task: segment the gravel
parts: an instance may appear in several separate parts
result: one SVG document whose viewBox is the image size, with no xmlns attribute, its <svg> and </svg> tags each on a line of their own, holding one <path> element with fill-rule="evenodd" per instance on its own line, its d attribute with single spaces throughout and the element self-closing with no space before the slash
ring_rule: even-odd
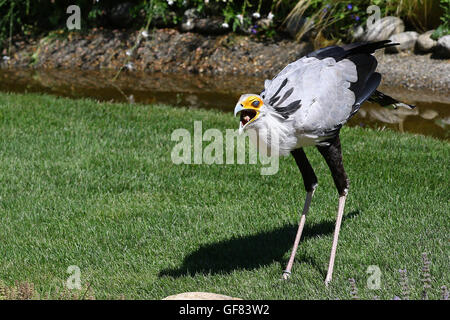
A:
<svg viewBox="0 0 450 320">
<path fill-rule="evenodd" d="M 421 55 L 417 55 L 410 53 L 388 54 L 378 53 L 376 55 L 379 64 L 377 69 L 383 76 L 383 84 L 387 86 L 398 86 L 413 89 L 429 89 L 442 92 L 448 94 L 450 87 L 450 59 L 445 60 L 433 59 L 431 54 Z"/>
<path fill-rule="evenodd" d="M 312 44 L 306 43 L 298 43 L 290 40 L 272 41 L 261 41 L 254 37 L 231 34 L 216 36 L 186 32 L 182 33 L 175 29 L 157 29 L 146 38 L 142 37 L 135 50 L 129 51 L 137 42 L 139 32 L 135 31 L 105 30 L 94 29 L 88 34 L 71 33 L 39 39 L 14 39 L 12 49 L 9 55 L 4 49 L 1 55 L 9 58 L 0 60 L 0 68 L 44 68 L 94 70 L 103 70 L 108 69 L 117 70 L 126 65 L 130 66 L 128 72 L 136 71 L 174 73 L 195 73 L 211 75 L 236 75 L 259 76 L 269 78 L 275 75 L 286 65 L 313 50 Z M 379 61 L 378 71 L 382 73 L 384 84 L 406 87 L 411 89 L 422 88 L 448 93 L 450 86 L 450 60 L 433 59 L 431 54 L 423 55 L 415 55 L 411 53 L 385 54 L 380 52 L 376 54 Z"/>
</svg>

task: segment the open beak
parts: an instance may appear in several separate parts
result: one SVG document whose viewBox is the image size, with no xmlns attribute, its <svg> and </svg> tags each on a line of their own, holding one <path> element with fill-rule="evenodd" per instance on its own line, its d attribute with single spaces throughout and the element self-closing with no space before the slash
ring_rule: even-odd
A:
<svg viewBox="0 0 450 320">
<path fill-rule="evenodd" d="M 240 103 L 238 103 L 235 108 L 234 111 L 234 116 L 237 116 L 238 113 L 240 113 L 240 117 L 239 134 L 241 134 L 244 130 L 247 125 L 255 119 L 259 113 L 259 112 L 253 109 L 247 109 Z"/>
<path fill-rule="evenodd" d="M 238 113 L 244 110 L 245 110 L 242 104 L 241 105 L 240 103 L 236 105 L 234 111 L 234 116 L 236 117 Z M 241 121 L 240 120 L 239 127 L 239 134 L 242 134 L 243 130 L 243 126 L 244 127 Z"/>
</svg>

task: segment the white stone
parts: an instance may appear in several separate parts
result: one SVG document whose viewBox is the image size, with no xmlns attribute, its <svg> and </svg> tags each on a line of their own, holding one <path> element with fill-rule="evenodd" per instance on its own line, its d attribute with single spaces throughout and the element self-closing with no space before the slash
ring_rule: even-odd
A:
<svg viewBox="0 0 450 320">
<path fill-rule="evenodd" d="M 235 298 L 228 296 L 219 294 L 204 292 L 184 292 L 186 293 L 182 293 L 174 295 L 169 296 L 161 300 L 243 300 L 239 298 Z"/>
<path fill-rule="evenodd" d="M 418 51 L 426 53 L 426 52 L 430 52 L 436 47 L 437 43 L 437 41 L 432 39 L 431 36 L 435 30 L 431 30 L 424 33 L 419 36 L 416 43 L 416 47 Z"/>
<path fill-rule="evenodd" d="M 446 59 L 450 58 L 450 35 L 446 35 L 438 39 L 437 44 L 435 51 L 436 55 L 441 58 L 446 58 Z"/>
<path fill-rule="evenodd" d="M 366 33 L 363 38 L 364 41 L 376 41 L 387 40 L 391 36 L 395 34 L 403 32 L 405 27 L 403 21 L 399 18 L 391 16 L 382 18 L 377 21 L 372 25 L 368 26 Z"/>
<path fill-rule="evenodd" d="M 351 35 L 355 41 L 358 41 L 364 37 L 365 33 L 365 32 L 364 28 L 360 25 L 359 24 L 356 28 L 352 28 L 351 31 Z"/>
<path fill-rule="evenodd" d="M 399 45 L 386 48 L 386 52 L 396 52 L 412 50 L 414 49 L 417 39 L 419 35 L 417 32 L 413 31 L 407 31 L 409 32 L 404 32 L 392 35 L 389 39 L 390 40 L 395 43 L 399 43 Z"/>
<path fill-rule="evenodd" d="M 192 31 L 195 27 L 194 19 L 188 18 L 186 21 L 181 24 L 181 29 L 183 32 L 187 32 Z"/>
<path fill-rule="evenodd" d="M 439 113 L 434 110 L 430 109 L 426 109 L 422 114 L 419 115 L 423 118 L 429 120 L 431 120 L 437 117 L 438 117 Z"/>
</svg>

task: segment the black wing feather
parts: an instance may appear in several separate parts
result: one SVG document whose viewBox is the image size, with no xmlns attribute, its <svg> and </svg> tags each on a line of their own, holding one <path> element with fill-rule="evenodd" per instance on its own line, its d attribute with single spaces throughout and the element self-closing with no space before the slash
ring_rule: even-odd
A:
<svg viewBox="0 0 450 320">
<path fill-rule="evenodd" d="M 360 108 L 361 104 L 365 101 L 369 99 L 370 101 L 370 96 L 375 92 L 381 81 L 381 74 L 374 72 L 369 78 L 366 83 L 364 89 L 364 90 L 356 101 L 352 108 L 352 111 L 349 117 L 350 119 Z"/>
<path fill-rule="evenodd" d="M 289 118 L 289 116 L 296 112 L 301 106 L 301 100 L 297 100 L 290 103 L 290 104 L 285 107 L 276 107 L 274 108 L 276 112 L 283 116 L 285 119 Z"/>
<path fill-rule="evenodd" d="M 391 106 L 392 106 L 397 109 L 397 104 L 401 103 L 401 102 L 381 92 L 376 90 L 370 97 L 368 101 L 374 102 L 384 107 Z M 413 105 L 408 104 L 404 103 L 412 109 L 416 107 Z"/>
<path fill-rule="evenodd" d="M 348 45 L 340 46 L 331 46 L 317 50 L 307 55 L 307 57 L 314 57 L 318 59 L 323 59 L 329 57 L 331 57 L 338 61 L 342 60 L 350 56 L 357 54 L 371 54 L 379 49 L 388 47 L 398 45 L 398 43 L 391 43 L 391 40 L 382 40 L 384 41 L 372 42 L 367 42 L 353 43 Z"/>
<path fill-rule="evenodd" d="M 377 61 L 372 55 L 368 54 L 360 54 L 360 53 L 348 57 L 348 60 L 352 61 L 355 65 L 357 70 L 357 81 L 352 83 L 351 84 L 349 89 L 354 92 L 355 96 L 355 100 L 350 117 L 358 111 L 362 103 L 369 98 L 371 94 L 375 91 L 379 84 L 381 80 L 381 75 L 375 72 L 377 65 Z"/>
</svg>

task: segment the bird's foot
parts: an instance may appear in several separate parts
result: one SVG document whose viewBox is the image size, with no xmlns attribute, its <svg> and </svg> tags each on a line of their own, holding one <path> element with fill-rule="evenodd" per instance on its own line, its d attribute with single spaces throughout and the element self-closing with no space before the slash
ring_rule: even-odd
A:
<svg viewBox="0 0 450 320">
<path fill-rule="evenodd" d="M 282 279 L 284 280 L 288 280 L 290 278 L 291 272 L 286 270 L 283 272 Z"/>
<path fill-rule="evenodd" d="M 325 280 L 325 285 L 328 289 L 330 283 L 332 279 L 332 278 L 331 274 L 327 274 L 327 276 Z"/>
</svg>

